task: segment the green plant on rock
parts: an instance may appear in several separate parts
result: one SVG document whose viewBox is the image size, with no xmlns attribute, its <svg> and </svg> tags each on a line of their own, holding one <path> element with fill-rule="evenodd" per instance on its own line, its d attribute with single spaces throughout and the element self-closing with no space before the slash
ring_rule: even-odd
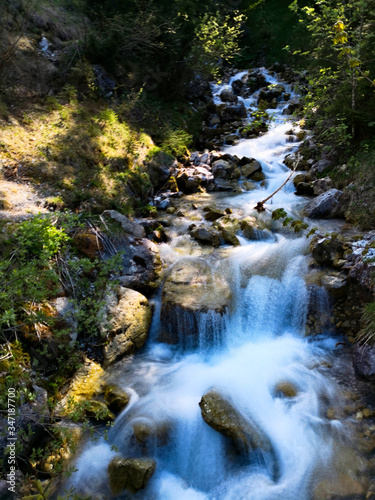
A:
<svg viewBox="0 0 375 500">
<path fill-rule="evenodd" d="M 375 345 L 375 302 L 371 302 L 373 303 L 366 304 L 363 308 L 361 319 L 361 328 L 356 337 L 356 341 L 362 344 L 366 344 Z"/>
<path fill-rule="evenodd" d="M 308 224 L 298 219 L 294 219 L 293 217 L 289 217 L 286 212 L 282 207 L 273 211 L 271 216 L 273 220 L 277 221 L 278 220 L 283 219 L 283 226 L 286 227 L 290 226 L 290 228 L 294 230 L 295 233 L 298 233 L 309 228 Z M 310 231 L 307 237 L 314 233 Z"/>
</svg>

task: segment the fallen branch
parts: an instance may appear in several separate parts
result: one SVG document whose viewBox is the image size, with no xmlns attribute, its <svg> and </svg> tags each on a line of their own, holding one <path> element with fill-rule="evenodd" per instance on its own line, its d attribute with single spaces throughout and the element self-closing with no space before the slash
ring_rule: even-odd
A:
<svg viewBox="0 0 375 500">
<path fill-rule="evenodd" d="M 259 212 L 265 211 L 264 204 L 275 195 L 278 191 L 282 189 L 282 188 L 290 179 L 294 173 L 297 169 L 300 160 L 300 156 L 298 153 L 297 160 L 297 161 L 294 167 L 294 168 L 288 177 L 278 189 L 265 199 L 257 203 L 257 204 L 254 208 Z"/>
</svg>

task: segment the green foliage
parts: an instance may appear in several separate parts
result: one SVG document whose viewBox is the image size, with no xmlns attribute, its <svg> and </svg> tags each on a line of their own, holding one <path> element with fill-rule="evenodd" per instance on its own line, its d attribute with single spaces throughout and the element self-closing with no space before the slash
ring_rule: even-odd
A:
<svg viewBox="0 0 375 500">
<path fill-rule="evenodd" d="M 58 277 L 50 262 L 57 253 L 62 250 L 67 243 L 69 238 L 64 227 L 59 227 L 59 220 L 55 217 L 37 217 L 21 223 L 10 237 L 4 241 L 0 263 L 0 326 L 11 330 L 18 329 L 20 325 L 33 323 L 42 319 L 44 314 L 29 307 L 25 310 L 25 304 L 42 303 L 50 293 L 52 296 L 58 285 Z"/>
<path fill-rule="evenodd" d="M 286 227 L 290 226 L 290 228 L 294 230 L 295 233 L 299 233 L 303 230 L 305 230 L 309 227 L 307 223 L 306 223 L 301 220 L 294 219 L 293 217 L 288 217 L 286 211 L 282 208 L 278 208 L 280 209 L 275 209 L 272 213 L 272 219 L 276 221 L 281 219 L 285 219 L 283 221 L 283 226 Z M 311 230 L 310 232 L 307 236 L 307 238 L 311 234 Z"/>
<path fill-rule="evenodd" d="M 161 146 L 162 150 L 169 154 L 179 157 L 186 155 L 188 149 L 192 143 L 192 136 L 183 130 L 177 128 L 177 130 L 170 130 Z"/>
<path fill-rule="evenodd" d="M 307 36 L 302 48 L 294 51 L 295 56 L 309 62 L 307 94 L 305 100 L 306 110 L 310 124 L 318 124 L 317 132 L 322 132 L 322 140 L 329 140 L 338 148 L 347 146 L 349 138 L 356 138 L 369 134 L 369 128 L 374 119 L 373 106 L 369 103 L 375 103 L 374 83 L 375 67 L 372 56 L 375 46 L 373 32 L 375 25 L 374 5 L 373 0 L 353 0 L 347 3 L 338 3 L 332 0 L 321 0 L 313 6 L 300 6 L 296 0 L 292 3 L 291 8 L 299 17 L 301 25 L 305 27 Z"/>
<path fill-rule="evenodd" d="M 234 55 L 239 52 L 239 40 L 242 33 L 242 25 L 246 16 L 238 11 L 228 14 L 223 15 L 219 10 L 214 13 L 207 13 L 202 16 L 195 32 L 195 40 L 193 44 L 191 57 L 193 62 L 193 68 L 203 74 L 208 74 L 218 77 L 220 73 L 220 65 L 233 59 Z"/>
<path fill-rule="evenodd" d="M 362 327 L 357 336 L 356 341 L 360 343 L 368 344 L 373 345 L 375 344 L 375 302 L 371 302 L 373 303 L 366 304 L 363 309 L 361 319 L 361 323 Z"/>
</svg>

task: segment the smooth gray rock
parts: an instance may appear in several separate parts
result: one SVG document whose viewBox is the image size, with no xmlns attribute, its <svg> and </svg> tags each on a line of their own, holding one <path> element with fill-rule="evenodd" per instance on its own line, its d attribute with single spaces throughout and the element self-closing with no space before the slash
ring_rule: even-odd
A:
<svg viewBox="0 0 375 500">
<path fill-rule="evenodd" d="M 303 212 L 305 216 L 313 219 L 326 218 L 343 217 L 343 208 L 341 200 L 343 193 L 342 191 L 335 189 L 331 189 L 328 191 L 323 193 L 313 200 L 306 205 Z"/>
</svg>

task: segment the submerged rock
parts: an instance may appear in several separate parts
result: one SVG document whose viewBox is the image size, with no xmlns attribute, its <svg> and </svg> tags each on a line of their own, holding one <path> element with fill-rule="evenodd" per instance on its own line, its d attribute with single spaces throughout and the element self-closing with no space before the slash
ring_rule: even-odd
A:
<svg viewBox="0 0 375 500">
<path fill-rule="evenodd" d="M 124 458 L 120 456 L 116 456 L 110 461 L 108 468 L 108 474 L 109 482 L 112 494 L 116 496 L 121 494 L 125 489 L 133 493 L 145 488 L 156 469 L 156 463 L 154 460 L 146 458 Z"/>
<path fill-rule="evenodd" d="M 278 383 L 277 383 L 274 389 L 274 394 L 277 396 L 282 395 L 283 397 L 290 398 L 294 398 L 298 394 L 298 390 L 295 385 L 291 382 L 287 381 L 282 381 Z"/>
<path fill-rule="evenodd" d="M 107 366 L 127 354 L 129 354 L 141 348 L 146 340 L 151 321 L 152 313 L 147 298 L 135 291 L 127 288 L 120 287 L 117 294 L 118 302 L 116 305 L 110 307 L 108 311 L 109 321 L 108 330 L 109 342 L 104 348 L 105 365 Z"/>
<path fill-rule="evenodd" d="M 135 439 L 136 439 L 137 443 L 143 446 L 151 445 L 155 445 L 156 442 L 158 446 L 163 446 L 168 443 L 171 431 L 171 423 L 167 421 L 153 421 L 149 419 L 145 418 L 140 418 L 132 422 L 132 427 Z"/>
</svg>

